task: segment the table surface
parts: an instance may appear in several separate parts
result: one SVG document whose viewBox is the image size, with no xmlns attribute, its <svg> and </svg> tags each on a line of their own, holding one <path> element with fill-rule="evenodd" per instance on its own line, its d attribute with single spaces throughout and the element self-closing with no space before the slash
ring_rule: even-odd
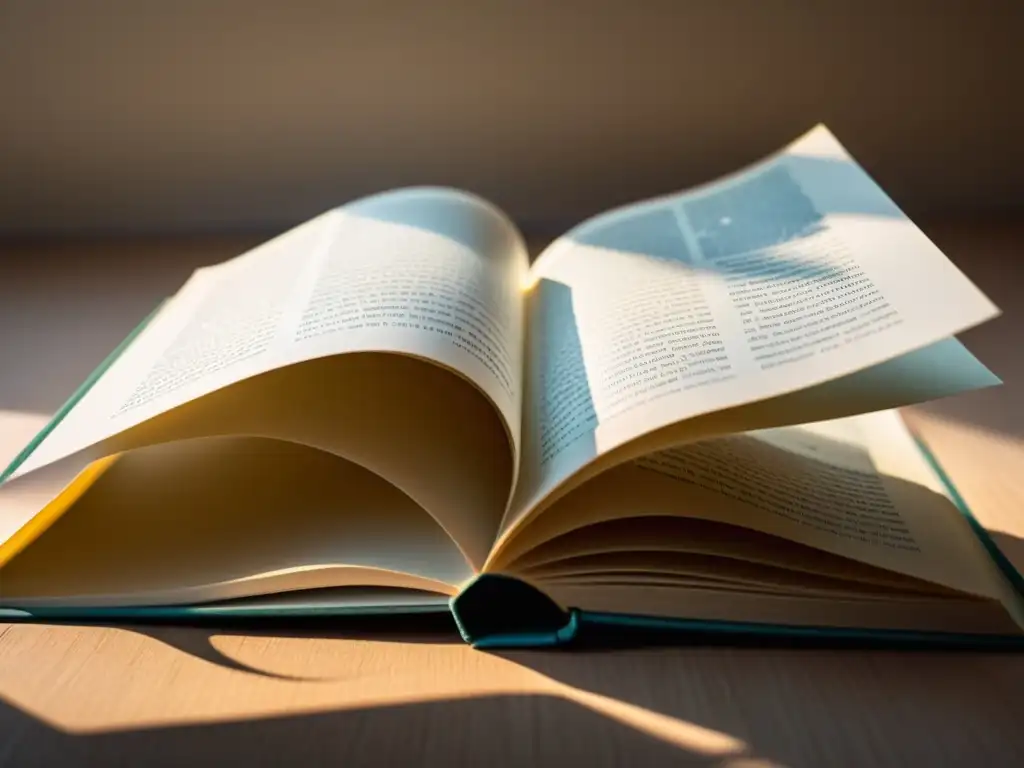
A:
<svg viewBox="0 0 1024 768">
<path fill-rule="evenodd" d="M 306 764 L 565 764 L 690 764 L 723 766 L 786 765 L 1024 765 L 1024 656 L 1004 654 L 765 648 L 681 647 L 608 651 L 484 653 L 465 647 L 445 621 L 415 630 L 395 623 L 229 627 L 37 625 L 0 623 L 0 767 L 31 764 Z M 90 370 L 160 298 L 174 291 L 194 267 L 235 255 L 254 241 L 241 239 L 0 246 L 0 461 L 16 452 Z M 927 227 L 928 234 L 1005 310 L 1002 318 L 962 336 L 969 347 L 1007 382 L 1002 387 L 912 409 L 907 414 L 931 445 L 977 515 L 1024 570 L 1024 458 L 1024 358 L 1018 348 L 1024 323 L 1024 225 L 973 222 Z"/>
</svg>

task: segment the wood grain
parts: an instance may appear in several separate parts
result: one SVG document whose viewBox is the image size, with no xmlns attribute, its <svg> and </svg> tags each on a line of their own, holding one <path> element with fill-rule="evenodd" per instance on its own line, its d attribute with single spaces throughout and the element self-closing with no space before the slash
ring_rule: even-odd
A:
<svg viewBox="0 0 1024 768">
<path fill-rule="evenodd" d="M 577 653 L 537 652 L 487 654 L 464 647 L 445 618 L 418 623 L 386 621 L 204 627 L 0 624 L 0 766 L 59 765 L 297 764 L 614 765 L 1024 765 L 1024 734 L 1018 723 L 1024 704 L 1024 657 L 1018 655 L 696 646 Z M 163 295 L 173 290 L 193 265 L 228 256 L 240 249 L 239 242 L 5 248 L 0 255 L 0 453 L 11 454 L 98 360 Z M 1019 262 L 1024 226 L 971 225 L 929 228 L 938 243 L 1005 311 L 1004 317 L 963 337 L 968 346 L 1007 380 L 1004 387 L 911 410 L 908 417 L 937 453 L 978 517 L 995 532 L 1008 555 L 1024 567 L 1024 359 L 1018 351 L 1024 320 L 1024 276 Z"/>
</svg>

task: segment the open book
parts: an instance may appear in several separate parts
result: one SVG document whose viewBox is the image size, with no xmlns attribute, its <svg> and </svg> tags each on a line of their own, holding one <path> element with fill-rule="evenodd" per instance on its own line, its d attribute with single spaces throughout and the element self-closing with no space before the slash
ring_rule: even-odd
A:
<svg viewBox="0 0 1024 768">
<path fill-rule="evenodd" d="M 722 630 L 1010 640 L 1022 633 L 1016 593 L 892 408 L 999 383 L 953 336 L 998 311 L 897 208 L 822 126 L 764 162 L 705 187 L 604 213 L 560 236 L 531 266 L 521 233 L 500 210 L 472 195 L 450 189 L 416 188 L 384 193 L 330 211 L 235 259 L 200 270 L 107 360 L 0 479 L 0 605 L 3 617 L 180 617 L 452 610 L 467 638 L 482 645 L 558 643 L 588 626 L 622 624 Z"/>
</svg>

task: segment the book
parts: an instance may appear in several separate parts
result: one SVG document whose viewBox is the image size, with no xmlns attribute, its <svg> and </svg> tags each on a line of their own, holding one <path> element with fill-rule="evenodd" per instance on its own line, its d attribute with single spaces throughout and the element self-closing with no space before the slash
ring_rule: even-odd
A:
<svg viewBox="0 0 1024 768">
<path fill-rule="evenodd" d="M 0 477 L 0 618 L 209 619 L 451 611 L 465 638 L 479 647 L 559 645 L 599 632 L 868 639 L 889 643 L 1016 646 L 1024 636 L 1018 580 L 896 412 L 899 407 L 1000 383 L 955 337 L 999 311 L 898 208 L 823 125 L 763 161 L 708 185 L 599 214 L 561 235 L 531 263 L 522 233 L 501 209 L 467 192 L 426 186 L 385 192 L 335 208 L 232 260 L 199 270 L 107 359 Z"/>
</svg>

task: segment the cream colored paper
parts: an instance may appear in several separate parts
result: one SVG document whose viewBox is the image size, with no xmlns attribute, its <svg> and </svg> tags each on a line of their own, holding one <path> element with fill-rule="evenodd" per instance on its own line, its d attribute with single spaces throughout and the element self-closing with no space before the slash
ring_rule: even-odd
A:
<svg viewBox="0 0 1024 768">
<path fill-rule="evenodd" d="M 476 198 L 450 190 L 416 189 L 390 193 L 331 211 L 231 261 L 199 271 L 18 470 L 15 477 L 76 452 L 202 396 L 261 373 L 318 358 L 359 351 L 392 352 L 420 357 L 458 372 L 485 393 L 501 413 L 513 442 L 519 441 L 522 328 L 520 289 L 526 262 L 525 249 L 514 227 L 496 210 Z"/>
<path fill-rule="evenodd" d="M 361 467 L 321 451 L 278 440 L 228 437 L 180 441 L 137 450 L 125 455 L 88 490 L 75 508 L 0 572 L 0 604 L 16 606 L 158 604 L 208 601 L 303 589 L 366 584 L 421 589 L 450 594 L 474 572 L 456 546 L 432 518 L 392 485 Z"/>
<path fill-rule="evenodd" d="M 324 215 L 232 261 L 197 272 L 19 469 L 13 480 L 63 459 L 82 465 L 110 454 L 152 444 L 209 435 L 238 434 L 278 438 L 317 447 L 361 464 L 391 481 L 437 518 L 477 567 L 483 564 L 514 479 L 520 427 L 522 328 L 520 288 L 526 256 L 519 236 L 504 217 L 478 199 L 452 190 L 406 190 L 365 200 Z M 14 530 L 28 523 L 46 501 L 31 510 L 5 486 L 0 488 L 0 516 Z"/>
<path fill-rule="evenodd" d="M 707 187 L 606 213 L 575 228 L 550 246 L 531 268 L 525 459 L 516 498 L 503 525 L 503 538 L 579 472 L 629 443 L 675 423 L 821 385 L 927 347 L 994 316 L 999 311 L 921 232 L 850 157 L 822 125 L 770 160 Z M 836 401 L 833 415 L 844 413 L 844 404 Z"/>
</svg>

